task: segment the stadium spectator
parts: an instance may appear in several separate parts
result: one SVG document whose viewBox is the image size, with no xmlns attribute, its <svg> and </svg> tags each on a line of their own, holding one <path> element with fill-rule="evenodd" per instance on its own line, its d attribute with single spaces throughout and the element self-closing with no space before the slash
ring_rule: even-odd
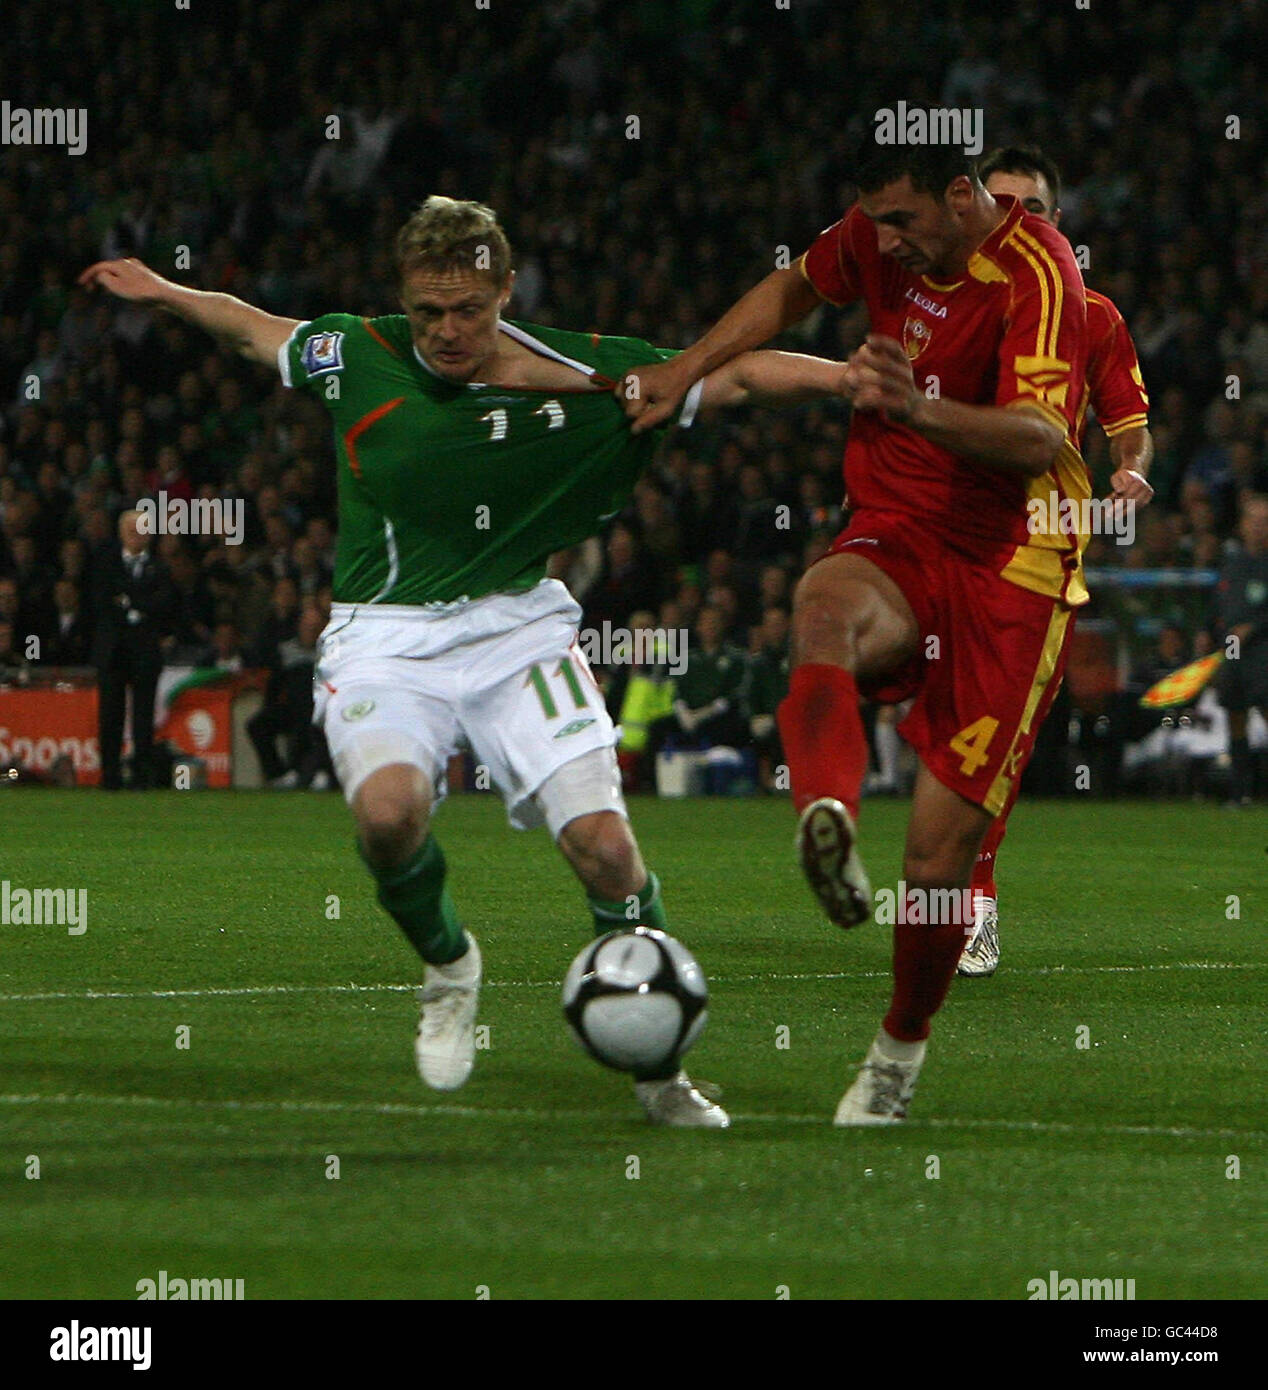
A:
<svg viewBox="0 0 1268 1390">
<path fill-rule="evenodd" d="M 294 635 L 283 640 L 277 648 L 277 663 L 270 676 L 263 707 L 247 721 L 247 729 L 269 785 L 283 789 L 309 788 L 322 791 L 332 786 L 332 773 L 323 735 L 312 722 L 313 697 L 312 688 L 317 642 L 326 619 L 315 604 L 307 604 L 300 615 Z"/>
<path fill-rule="evenodd" d="M 757 753 L 759 785 L 768 792 L 776 790 L 775 770 L 783 761 L 781 744 L 775 718 L 779 704 L 787 694 L 789 677 L 789 611 L 786 607 L 768 606 L 763 613 L 761 623 L 754 628 L 745 704 L 752 744 Z"/>
<path fill-rule="evenodd" d="M 13 623 L 7 619 L 0 617 L 0 681 L 12 681 L 25 682 L 29 675 L 30 665 Z"/>
<path fill-rule="evenodd" d="M 1227 561 L 1221 574 L 1218 593 L 1219 619 L 1225 635 L 1227 657 L 1220 675 L 1220 699 L 1228 712 L 1233 778 L 1231 793 L 1234 804 L 1249 804 L 1256 791 L 1255 767 L 1248 739 L 1248 712 L 1257 709 L 1263 718 L 1268 710 L 1268 496 L 1256 494 L 1245 499 L 1239 520 L 1240 552 Z"/>
<path fill-rule="evenodd" d="M 197 664 L 206 667 L 213 667 L 226 672 L 235 673 L 244 670 L 247 665 L 239 632 L 235 624 L 229 621 L 220 621 L 213 629 L 211 642 Z"/>
<path fill-rule="evenodd" d="M 132 766 L 131 786 L 140 791 L 152 786 L 154 767 L 153 732 L 155 693 L 163 662 L 162 641 L 169 636 L 175 613 L 175 599 L 165 567 L 151 553 L 150 537 L 140 532 L 137 513 L 129 509 L 119 516 L 117 541 L 103 543 L 92 563 L 95 620 L 93 658 L 98 674 L 99 708 L 99 742 L 103 789 L 116 791 L 123 786 L 121 756 L 127 696 L 131 692 Z"/>
<path fill-rule="evenodd" d="M 202 649 L 210 644 L 215 618 L 215 607 L 212 594 L 193 552 L 184 545 L 177 547 L 167 562 L 175 599 L 173 634 L 175 641 L 170 657 L 174 664 L 180 664 L 183 659 L 193 659 L 193 649 Z"/>
<path fill-rule="evenodd" d="M 84 609 L 79 588 L 71 578 L 61 578 L 56 581 L 54 588 L 55 618 L 42 652 L 42 660 L 49 665 L 66 667 L 88 665 L 91 652 L 91 630 L 89 618 Z"/>
<path fill-rule="evenodd" d="M 4 576 L 0 581 L 0 620 L 8 624 L 15 633 L 22 631 L 24 627 L 21 610 L 21 599 L 16 579 Z"/>
<path fill-rule="evenodd" d="M 27 633 L 43 636 L 50 630 L 53 612 L 52 589 L 56 575 L 53 567 L 42 560 L 34 537 L 28 534 L 14 536 L 10 544 L 10 551 L 12 562 L 11 575 L 20 595 L 20 620 Z"/>
<path fill-rule="evenodd" d="M 610 529 L 606 540 L 604 572 L 588 595 L 586 607 L 586 624 L 598 628 L 606 621 L 616 627 L 624 625 L 632 612 L 638 609 L 655 609 L 660 597 L 658 579 L 631 526 L 620 521 Z"/>
<path fill-rule="evenodd" d="M 709 462 L 697 461 L 690 468 L 688 490 L 681 503 L 681 520 L 685 558 L 697 563 L 712 551 L 728 548 L 735 534 L 736 514 L 734 503 L 720 489 L 714 468 Z"/>
<path fill-rule="evenodd" d="M 645 550 L 659 573 L 671 573 L 680 561 L 682 550 L 681 533 L 668 499 L 657 483 L 644 477 L 635 488 L 635 518 L 639 527 Z"/>
<path fill-rule="evenodd" d="M 300 536 L 291 544 L 291 556 L 290 575 L 297 587 L 302 600 L 314 599 L 320 591 L 330 583 L 331 571 L 321 562 L 316 545 L 306 537 Z"/>
<path fill-rule="evenodd" d="M 605 692 L 608 708 L 621 728 L 622 736 L 618 749 L 618 762 L 621 768 L 623 785 L 628 792 L 654 788 L 654 759 L 648 756 L 650 726 L 671 713 L 675 688 L 669 665 L 670 651 L 668 633 L 663 629 L 657 631 L 655 615 L 649 610 L 641 610 L 631 615 L 629 625 L 634 643 L 633 656 L 650 655 L 651 660 L 632 660 L 609 672 Z M 648 644 L 657 639 L 648 653 Z"/>
<path fill-rule="evenodd" d="M 300 593 L 295 580 L 288 576 L 274 582 L 270 602 L 270 612 L 250 650 L 250 664 L 273 669 L 280 664 L 280 645 L 296 636 L 301 608 Z"/>
<path fill-rule="evenodd" d="M 743 707 L 748 663 L 745 652 L 725 641 L 726 617 L 720 609 L 706 604 L 700 611 L 688 652 L 685 672 L 675 680 L 673 713 L 654 722 L 649 730 L 648 755 L 653 758 L 671 739 L 675 746 L 703 748 L 722 746 L 740 748 L 748 743 L 747 721 Z"/>
<path fill-rule="evenodd" d="M 740 502 L 737 528 L 729 543 L 745 572 L 754 572 L 760 564 L 785 553 L 789 547 L 789 529 L 778 526 L 777 503 L 771 494 L 764 472 L 756 464 L 745 464 L 739 470 L 738 481 Z"/>
</svg>

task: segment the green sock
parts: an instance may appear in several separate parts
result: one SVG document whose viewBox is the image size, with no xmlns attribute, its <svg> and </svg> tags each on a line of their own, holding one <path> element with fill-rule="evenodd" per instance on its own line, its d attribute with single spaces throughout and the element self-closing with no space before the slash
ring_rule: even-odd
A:
<svg viewBox="0 0 1268 1390">
<path fill-rule="evenodd" d="M 590 896 L 588 901 L 594 920 L 596 936 L 614 930 L 641 924 L 665 932 L 669 931 L 667 916 L 662 901 L 659 881 L 654 873 L 649 873 L 648 880 L 638 895 L 638 914 L 634 917 L 629 916 L 627 899 L 609 901 Z"/>
<path fill-rule="evenodd" d="M 445 885 L 446 861 L 435 836 L 430 834 L 406 864 L 385 872 L 370 869 L 378 884 L 378 901 L 393 918 L 425 962 L 438 965 L 452 962 L 465 953 L 467 944 L 453 901 Z M 365 859 L 364 852 L 358 843 L 358 850 Z"/>
</svg>

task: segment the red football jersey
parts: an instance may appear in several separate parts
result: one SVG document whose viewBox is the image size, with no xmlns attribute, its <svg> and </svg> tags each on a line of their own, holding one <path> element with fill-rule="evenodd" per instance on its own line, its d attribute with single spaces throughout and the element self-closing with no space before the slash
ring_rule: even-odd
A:
<svg viewBox="0 0 1268 1390">
<path fill-rule="evenodd" d="M 1087 535 L 1067 533 L 1061 526 L 1064 498 L 1078 503 L 1090 496 L 1090 480 L 1077 446 L 1080 407 L 1085 395 L 1087 329 L 1084 285 L 1067 239 L 1011 197 L 999 197 L 1004 219 L 975 251 L 962 278 L 948 284 L 911 272 L 879 252 L 877 230 L 857 205 L 817 237 L 798 264 L 820 297 L 840 306 L 864 298 L 874 332 L 901 341 L 911 361 L 917 389 L 968 404 L 1035 409 L 1061 425 L 1066 438 L 1051 470 L 1038 480 L 1003 472 L 958 456 L 874 411 L 854 412 L 844 460 L 846 489 L 852 508 L 907 515 L 918 526 L 935 530 L 947 544 L 988 561 L 1005 579 L 1076 606 L 1088 601 L 1080 562 Z M 1036 534 L 1028 530 L 1028 499 L 1042 497 L 1053 526 Z"/>
<path fill-rule="evenodd" d="M 1089 403 L 1106 435 L 1112 437 L 1128 429 L 1147 425 L 1149 402 L 1133 342 L 1122 315 L 1109 297 L 1087 288 L 1088 365 L 1085 388 L 1079 411 L 1079 439 L 1083 439 L 1086 429 L 1086 412 Z"/>
</svg>

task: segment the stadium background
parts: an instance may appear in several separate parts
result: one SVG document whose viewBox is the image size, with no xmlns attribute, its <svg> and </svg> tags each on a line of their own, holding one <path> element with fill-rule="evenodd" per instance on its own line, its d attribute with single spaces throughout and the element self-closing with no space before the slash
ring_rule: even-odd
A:
<svg viewBox="0 0 1268 1390">
<path fill-rule="evenodd" d="M 848 31 L 829 3 L 546 3 L 524 6 L 226 4 L 216 17 L 138 2 L 80 15 L 19 10 L 0 37 L 6 97 L 13 105 L 87 107 L 87 152 L 0 147 L 0 676 L 17 685 L 90 659 L 94 547 L 113 545 L 115 514 L 146 496 L 245 498 L 246 544 L 168 537 L 159 544 L 177 594 L 168 661 L 188 665 L 277 667 L 306 607 L 327 607 L 334 535 L 332 448 L 323 412 L 174 319 L 84 294 L 74 276 L 99 258 L 135 254 L 164 274 L 292 316 L 394 312 L 391 239 L 407 212 L 430 192 L 482 199 L 499 211 L 517 256 L 516 318 L 686 344 L 771 267 L 781 245 L 795 255 L 849 203 L 848 154 L 870 111 L 899 97 L 986 108 L 986 146 L 1033 140 L 1055 157 L 1065 176 L 1063 231 L 1091 251 L 1087 282 L 1113 297 L 1133 331 L 1151 401 L 1156 497 L 1131 548 L 1092 542 L 1093 603 L 1079 618 L 1085 641 L 1031 781 L 1037 790 L 1068 791 L 1072 762 L 1095 763 L 1094 790 L 1115 790 L 1124 739 L 1149 732 L 1134 699 L 1157 676 L 1211 647 L 1213 577 L 1232 552 L 1241 498 L 1268 489 L 1268 185 L 1265 181 L 1265 96 L 1252 60 L 1263 7 L 1253 2 L 1173 8 L 1127 3 L 1085 12 L 1022 4 L 1005 18 L 950 4 L 934 15 L 870 2 L 851 6 Z M 675 437 L 606 537 L 560 561 L 593 626 L 650 612 L 661 627 L 693 627 L 704 604 L 722 610 L 750 714 L 768 709 L 778 686 L 779 651 L 762 653 L 764 616 L 838 528 L 845 406 L 756 412 Z M 842 357 L 861 339 L 861 315 L 823 310 L 794 343 Z M 1218 728 L 1206 730 L 1204 774 L 1168 761 L 1160 785 L 1219 793 Z M 1105 439 L 1093 426 L 1085 452 L 1103 494 L 1109 471 Z M 28 636 L 40 636 L 41 661 L 25 661 Z M 172 272 L 180 246 L 190 248 L 190 271 Z M 1240 139 L 1226 139 L 1226 114 L 1239 114 Z M 1211 707 L 1167 718 L 1210 722 Z M 772 524 L 777 506 L 790 508 L 790 529 Z M 340 140 L 325 138 L 330 115 L 340 116 Z"/>
</svg>

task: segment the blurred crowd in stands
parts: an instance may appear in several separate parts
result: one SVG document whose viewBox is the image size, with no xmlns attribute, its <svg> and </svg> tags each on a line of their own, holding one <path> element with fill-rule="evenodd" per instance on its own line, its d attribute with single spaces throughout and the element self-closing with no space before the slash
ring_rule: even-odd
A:
<svg viewBox="0 0 1268 1390">
<path fill-rule="evenodd" d="M 1259 0 L 1162 6 L 1139 0 L 1085 10 L 1020 2 L 1004 10 L 799 0 L 787 9 L 739 0 L 558 0 L 478 7 L 237 0 L 210 14 L 122 1 L 108 12 L 18 8 L 0 39 L 10 103 L 88 109 L 88 152 L 0 145 L 0 668 L 92 664 L 101 555 L 118 551 L 118 515 L 145 497 L 243 499 L 245 541 L 165 535 L 153 547 L 170 595 L 159 644 L 167 664 L 268 667 L 287 700 L 328 609 L 335 539 L 333 450 L 322 410 L 174 319 L 86 294 L 74 280 L 94 260 L 133 254 L 169 276 L 291 316 L 396 311 L 390 251 L 394 230 L 428 192 L 478 198 L 498 209 L 517 255 L 513 318 L 685 345 L 784 255 L 796 256 L 849 203 L 848 154 L 876 108 L 902 97 L 986 108 L 986 145 L 1034 141 L 1055 158 L 1065 178 L 1063 232 L 1088 250 L 1087 282 L 1113 297 L 1133 332 L 1152 403 L 1155 498 L 1130 549 L 1095 539 L 1088 567 L 1221 569 L 1239 553 L 1238 519 L 1268 479 L 1268 103 L 1255 55 L 1266 14 Z M 677 744 L 725 743 L 753 749 L 755 778 L 769 786 L 778 755 L 772 715 L 782 691 L 791 587 L 841 526 L 841 457 L 849 413 L 843 404 L 748 414 L 674 436 L 607 533 L 557 560 L 592 624 L 688 629 L 701 656 L 673 690 L 636 694 L 631 725 L 642 757 Z M 1140 668 L 1183 663 L 1223 639 L 1212 601 L 1202 610 L 1155 606 L 1130 613 Z M 840 358 L 862 339 L 862 313 L 824 308 L 789 343 Z M 274 778 L 310 781 L 322 760 L 307 746 L 273 755 Z M 1105 439 L 1093 424 L 1085 452 L 1102 495 L 1110 472 Z M 629 702 L 631 671 L 607 671 L 616 714 Z M 1116 616 L 1115 599 L 1099 590 L 1085 618 Z"/>
</svg>

